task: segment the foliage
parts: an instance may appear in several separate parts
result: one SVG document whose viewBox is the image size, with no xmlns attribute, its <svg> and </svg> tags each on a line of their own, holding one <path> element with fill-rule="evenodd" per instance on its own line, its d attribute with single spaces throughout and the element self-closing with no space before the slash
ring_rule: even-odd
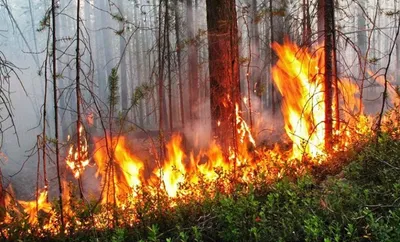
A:
<svg viewBox="0 0 400 242">
<path fill-rule="evenodd" d="M 145 83 L 136 87 L 132 95 L 131 102 L 133 106 L 137 106 L 139 105 L 141 100 L 142 100 L 149 95 L 154 87 L 147 83 Z"/>
<path fill-rule="evenodd" d="M 118 71 L 116 68 L 113 68 L 109 77 L 109 90 L 110 94 L 109 99 L 109 103 L 111 107 L 115 107 L 118 103 L 119 96 L 118 95 L 119 90 L 118 83 L 119 80 Z"/>
</svg>

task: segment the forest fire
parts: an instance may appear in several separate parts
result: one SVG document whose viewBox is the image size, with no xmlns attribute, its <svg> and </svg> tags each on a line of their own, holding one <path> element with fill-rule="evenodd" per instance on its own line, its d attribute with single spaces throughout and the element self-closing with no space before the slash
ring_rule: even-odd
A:
<svg viewBox="0 0 400 242">
<path fill-rule="evenodd" d="M 85 168 L 89 163 L 88 152 L 88 148 L 87 141 L 82 134 L 83 127 L 80 125 L 79 131 L 78 134 L 80 136 L 80 140 L 79 149 L 73 145 L 70 145 L 69 151 L 66 160 L 67 165 L 68 165 L 73 173 L 75 178 L 79 178 L 82 173 L 83 173 Z M 76 151 L 74 153 L 74 149 L 75 147 Z"/>
<path fill-rule="evenodd" d="M 312 157 L 323 156 L 327 155 L 325 151 L 325 122 L 324 67 L 324 49 L 320 47 L 314 48 L 316 49 L 313 53 L 306 48 L 301 48 L 294 44 L 287 41 L 284 45 L 274 43 L 273 48 L 280 59 L 272 70 L 273 79 L 278 89 L 283 97 L 282 112 L 284 116 L 286 133 L 293 142 L 292 153 L 292 158 L 300 159 L 305 155 Z M 337 138 L 334 150 L 340 150 L 346 147 L 352 134 L 349 133 L 349 128 L 356 123 L 363 126 L 356 127 L 357 132 L 366 132 L 365 128 L 371 127 L 365 122 L 355 122 L 359 119 L 365 120 L 367 117 L 361 114 L 356 115 L 358 87 L 348 79 L 341 79 L 338 84 L 338 91 L 343 100 L 338 103 L 333 102 L 334 107 L 338 107 L 344 114 L 340 118 L 341 120 L 334 119 L 333 124 L 343 121 L 334 134 Z"/>
<path fill-rule="evenodd" d="M 135 188 L 141 185 L 141 176 L 144 164 L 130 152 L 127 146 L 125 137 L 121 136 L 120 137 L 116 137 L 98 140 L 96 142 L 94 157 L 98 168 L 97 175 L 101 176 L 104 187 L 102 203 L 105 204 L 114 201 L 118 204 L 121 204 L 119 198 L 132 194 Z"/>
<path fill-rule="evenodd" d="M 38 201 L 31 201 L 27 202 L 23 201 L 19 201 L 19 202 L 24 209 L 24 211 L 29 217 L 29 221 L 28 219 L 29 224 L 34 225 L 38 223 L 37 219 L 37 215 L 36 217 L 38 211 L 43 211 L 47 213 L 50 213 L 52 209 L 51 204 L 47 202 L 47 191 L 41 191 L 37 200 Z"/>
<path fill-rule="evenodd" d="M 176 197 L 178 189 L 179 189 L 179 185 L 183 183 L 185 178 L 186 170 L 184 163 L 185 155 L 181 145 L 182 141 L 182 137 L 178 135 L 174 135 L 166 146 L 167 150 L 167 157 L 168 157 L 160 171 L 155 170 L 154 175 L 158 176 L 164 186 L 169 197 Z"/>
<path fill-rule="evenodd" d="M 323 77 L 323 52 L 320 47 L 313 53 L 286 41 L 285 45 L 273 44 L 279 60 L 272 71 L 274 81 L 283 98 L 282 111 L 284 117 L 286 133 L 293 143 L 289 157 L 276 146 L 273 150 L 259 149 L 237 105 L 235 110 L 236 122 L 237 147 L 229 147 L 229 153 L 226 157 L 216 141 L 211 141 L 207 148 L 196 151 L 186 152 L 183 143 L 183 135 L 173 134 L 166 146 L 166 158 L 149 164 L 137 157 L 131 150 L 128 136 L 118 135 L 111 137 L 95 139 L 93 158 L 97 166 L 97 176 L 101 177 L 101 204 L 105 207 L 110 204 L 125 211 L 141 199 L 139 194 L 144 190 L 149 191 L 152 196 L 162 192 L 169 200 L 170 207 L 176 206 L 173 200 L 189 196 L 193 199 L 202 200 L 202 189 L 209 189 L 208 193 L 232 191 L 234 185 L 233 181 L 248 184 L 252 182 L 255 173 L 266 173 L 265 182 L 281 177 L 281 168 L 273 163 L 285 164 L 295 160 L 301 161 L 305 156 L 322 162 L 326 157 L 324 135 L 324 119 L 325 115 Z M 364 133 L 368 131 L 368 118 L 362 115 L 354 117 L 357 101 L 357 86 L 349 80 L 340 80 L 339 91 L 343 97 L 341 102 L 333 105 L 340 105 L 340 109 L 344 110 L 340 129 L 335 131 L 335 136 L 339 137 L 334 150 L 343 150 L 350 144 L 355 133 Z M 55 233 L 59 232 L 59 225 L 53 221 L 56 220 L 54 209 L 47 200 L 47 191 L 42 191 L 35 202 L 19 201 L 28 217 L 28 223 L 33 226 L 38 224 L 37 215 L 40 210 L 52 216 L 43 228 Z M 75 178 L 80 178 L 89 162 L 89 152 L 88 143 L 82 134 L 82 126 L 78 132 L 81 137 L 80 155 L 71 144 L 66 161 Z M 104 228 L 106 223 L 100 221 L 103 219 L 117 219 L 108 210 L 94 216 L 94 225 L 99 228 Z M 70 193 L 66 188 L 63 195 L 67 217 L 74 217 L 75 213 L 68 204 L 70 199 Z M 136 215 L 129 214 L 126 219 L 132 225 L 138 219 Z M 209 185 L 205 188 L 197 186 L 200 182 Z M 297 163 L 299 172 L 304 168 L 301 163 Z M 77 224 L 84 224 L 83 221 L 76 220 Z"/>
<path fill-rule="evenodd" d="M 294 44 L 288 43 L 284 46 L 274 43 L 273 47 L 279 58 L 277 65 L 272 70 L 273 78 L 284 99 L 282 109 L 285 121 L 285 128 L 288 135 L 293 142 L 293 158 L 301 158 L 305 153 L 314 157 L 318 155 L 322 155 L 324 150 L 324 117 L 325 109 L 323 100 L 324 98 L 322 78 L 323 78 L 322 71 L 319 65 L 322 61 L 322 52 L 317 52 L 314 57 L 309 53 L 301 50 Z"/>
</svg>

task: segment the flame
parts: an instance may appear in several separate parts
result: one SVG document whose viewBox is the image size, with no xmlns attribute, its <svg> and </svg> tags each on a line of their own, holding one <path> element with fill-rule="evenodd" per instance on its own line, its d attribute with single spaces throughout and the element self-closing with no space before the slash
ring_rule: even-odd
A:
<svg viewBox="0 0 400 242">
<path fill-rule="evenodd" d="M 272 69 L 272 74 L 274 82 L 283 97 L 282 111 L 285 122 L 285 129 L 287 134 L 293 143 L 292 150 L 292 158 L 301 159 L 303 155 L 307 155 L 313 158 L 320 156 L 326 156 L 324 135 L 325 137 L 325 119 L 324 74 L 325 70 L 324 63 L 324 49 L 320 47 L 316 47 L 314 51 L 304 48 L 300 48 L 296 44 L 286 41 L 284 45 L 273 43 L 272 46 L 279 58 L 278 62 Z M 365 116 L 361 114 L 355 115 L 359 101 L 357 97 L 359 90 L 356 84 L 345 78 L 338 80 L 338 89 L 341 99 L 338 103 L 333 102 L 333 110 L 338 105 L 343 114 L 340 118 L 345 120 L 346 125 L 340 125 L 339 130 L 334 130 L 334 134 L 340 138 L 333 149 L 338 150 L 347 146 L 351 135 L 348 130 L 348 125 L 360 123 L 359 120 L 365 120 Z M 365 126 L 356 128 L 357 130 L 364 129 Z M 333 120 L 335 124 L 339 120 Z"/>
<path fill-rule="evenodd" d="M 135 199 L 136 195 L 133 188 L 145 185 L 152 191 L 157 190 L 161 186 L 165 191 L 168 197 L 173 198 L 177 197 L 180 191 L 180 185 L 186 182 L 190 182 L 196 184 L 201 178 L 210 182 L 215 181 L 219 176 L 216 170 L 220 170 L 225 173 L 231 172 L 233 168 L 232 163 L 236 162 L 237 165 L 243 165 L 247 163 L 251 160 L 251 156 L 248 150 L 248 144 L 255 146 L 255 141 L 248 126 L 244 120 L 240 115 L 238 105 L 236 105 L 236 116 L 238 147 L 236 152 L 230 147 L 230 156 L 226 159 L 219 145 L 214 141 L 205 149 L 200 150 L 196 155 L 192 151 L 188 157 L 185 152 L 182 146 L 183 137 L 179 134 L 173 134 L 170 140 L 166 145 L 166 158 L 158 168 L 154 169 L 151 176 L 147 178 L 143 175 L 144 163 L 129 151 L 131 150 L 124 136 L 104 139 L 96 141 L 94 158 L 98 167 L 98 173 L 102 178 L 102 185 L 107 187 L 111 183 L 115 183 L 115 188 L 103 196 L 103 203 L 111 202 L 114 196 L 118 198 L 129 196 Z M 122 201 L 117 198 L 117 204 L 122 205 Z M 113 170 L 110 166 L 117 167 Z"/>
<path fill-rule="evenodd" d="M 101 175 L 103 186 L 107 184 L 115 185 L 115 191 L 107 192 L 106 196 L 104 196 L 103 203 L 110 201 L 115 197 L 118 204 L 121 204 L 120 197 L 132 194 L 132 191 L 137 187 L 141 185 L 142 171 L 144 166 L 143 162 L 130 152 L 130 149 L 124 136 L 119 136 L 112 139 L 108 138 L 106 139 L 97 140 L 95 146 L 96 151 L 94 155 L 94 158 L 98 167 L 97 175 Z"/>
<path fill-rule="evenodd" d="M 195 162 L 195 165 L 198 170 L 198 171 L 206 180 L 210 181 L 214 181 L 218 178 L 218 174 L 214 171 L 219 168 L 224 172 L 228 172 L 230 169 L 229 163 L 225 162 L 222 150 L 221 149 L 218 144 L 214 141 L 213 141 L 210 146 L 206 151 L 202 151 L 199 156 Z M 200 163 L 200 157 L 204 157 L 207 158 L 206 162 L 202 163 Z M 197 176 L 196 178 L 192 178 L 192 181 L 196 181 L 198 180 Z"/>
<path fill-rule="evenodd" d="M 24 209 L 24 211 L 28 216 L 28 220 L 29 224 L 34 225 L 38 223 L 37 216 L 37 212 L 39 211 L 43 211 L 47 213 L 51 213 L 52 207 L 50 203 L 46 202 L 47 198 L 47 190 L 43 190 L 45 191 L 40 192 L 38 199 L 33 201 L 19 201 L 19 202 Z"/>
<path fill-rule="evenodd" d="M 185 155 L 182 149 L 181 142 L 182 144 L 182 137 L 179 135 L 173 135 L 170 142 L 166 145 L 167 151 L 167 159 L 164 164 L 160 173 L 159 174 L 156 170 L 158 177 L 161 172 L 161 179 L 168 195 L 171 197 L 176 197 L 178 189 L 180 184 L 184 182 L 186 171 L 184 164 Z"/>
<path fill-rule="evenodd" d="M 160 191 L 167 197 L 167 205 L 173 207 L 178 199 L 193 199 L 200 200 L 205 197 L 203 192 L 213 195 L 219 192 L 232 192 L 232 180 L 253 185 L 258 178 L 267 183 L 283 176 L 287 167 L 293 168 L 296 175 L 304 173 L 307 166 L 300 159 L 306 155 L 323 161 L 326 157 L 324 138 L 325 133 L 324 82 L 324 55 L 322 47 L 314 51 L 299 47 L 287 41 L 283 46 L 274 42 L 273 47 L 280 59 L 272 70 L 273 79 L 283 98 L 282 111 L 285 123 L 285 131 L 293 143 L 289 161 L 286 153 L 276 144 L 269 148 L 257 146 L 251 130 L 242 116 L 238 104 L 235 105 L 236 129 L 228 134 L 236 137 L 236 143 L 227 149 L 229 154 L 225 154 L 217 142 L 213 139 L 207 147 L 197 147 L 198 140 L 195 140 L 195 149 L 190 152 L 185 152 L 182 134 L 173 134 L 167 143 L 165 159 L 157 159 L 154 165 L 142 160 L 134 154 L 129 136 L 120 135 L 115 137 L 95 138 L 93 157 L 97 167 L 97 175 L 101 180 L 101 210 L 92 216 L 94 224 L 99 230 L 112 226 L 110 222 L 117 218 L 114 213 L 116 208 L 123 213 L 123 221 L 133 227 L 138 218 L 138 214 L 130 212 L 143 201 L 141 195 L 148 191 L 152 197 Z M 347 147 L 359 137 L 371 131 L 371 121 L 369 117 L 358 112 L 360 100 L 357 96 L 359 92 L 357 85 L 350 79 L 341 78 L 338 83 L 338 87 L 341 99 L 332 105 L 341 109 L 341 125 L 334 132 L 336 140 L 335 151 L 341 150 Z M 35 201 L 19 201 L 28 217 L 28 221 L 31 226 L 38 226 L 38 211 L 43 211 L 49 215 L 45 224 L 36 231 L 56 234 L 60 232 L 60 228 L 58 212 L 46 201 L 48 193 L 46 188 Z M 77 179 L 81 176 L 89 162 L 88 145 L 81 126 L 78 134 L 82 140 L 78 145 L 81 153 L 77 152 L 76 145 L 70 145 L 66 163 Z M 66 233 L 85 225 L 93 226 L 76 215 L 73 192 L 64 180 L 62 199 L 64 205 Z M 390 87 L 389 91 L 392 101 L 399 97 L 394 88 Z M 150 211 L 158 205 L 146 204 Z M 378 82 L 384 83 L 383 79 L 378 78 Z M 222 125 L 218 119 L 217 126 Z M 226 102 L 231 101 L 229 97 Z"/>
<path fill-rule="evenodd" d="M 283 97 L 282 112 L 284 117 L 286 132 L 293 142 L 292 155 L 293 158 L 301 158 L 305 153 L 313 157 L 323 154 L 325 144 L 324 139 L 324 131 L 325 127 L 324 118 L 325 113 L 323 87 L 323 71 L 320 67 L 324 57 L 322 48 L 318 48 L 313 55 L 309 53 L 307 49 L 301 48 L 291 42 L 286 42 L 284 46 L 274 42 L 272 46 L 279 58 L 279 60 L 272 70 L 273 79 L 278 89 Z"/>
<path fill-rule="evenodd" d="M 75 178 L 79 178 L 80 176 L 83 172 L 85 168 L 89 163 L 88 152 L 88 146 L 86 138 L 82 135 L 83 126 L 80 126 L 78 135 L 80 136 L 79 152 L 77 147 L 75 153 L 74 150 L 75 148 L 73 144 L 71 144 L 69 150 L 68 155 L 66 159 L 66 163 L 73 173 Z M 68 136 L 68 140 L 69 138 L 71 136 Z"/>
</svg>

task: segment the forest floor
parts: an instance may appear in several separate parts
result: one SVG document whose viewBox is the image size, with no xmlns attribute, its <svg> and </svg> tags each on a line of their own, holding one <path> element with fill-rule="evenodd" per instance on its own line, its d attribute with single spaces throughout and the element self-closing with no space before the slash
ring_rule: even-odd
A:
<svg viewBox="0 0 400 242">
<path fill-rule="evenodd" d="M 164 201 L 159 202 L 159 209 L 145 212 L 146 205 L 137 213 L 144 215 L 132 226 L 114 224 L 114 229 L 99 230 L 92 228 L 75 231 L 68 238 L 50 235 L 38 238 L 27 228 L 16 224 L 8 225 L 10 230 L 9 239 L 40 240 L 98 241 L 261 241 L 400 241 L 400 138 L 384 134 L 378 139 L 374 139 L 344 153 L 339 154 L 323 165 L 311 166 L 307 173 L 298 177 L 286 176 L 273 183 L 267 184 L 256 179 L 252 184 L 237 184 L 232 193 L 222 193 L 207 197 L 201 201 L 177 201 L 176 206 L 165 206 Z"/>
</svg>

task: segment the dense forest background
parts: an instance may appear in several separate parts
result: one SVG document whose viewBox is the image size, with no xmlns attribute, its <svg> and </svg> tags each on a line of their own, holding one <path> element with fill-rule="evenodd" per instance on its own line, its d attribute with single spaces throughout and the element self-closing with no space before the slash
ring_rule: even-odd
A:
<svg viewBox="0 0 400 242">
<path fill-rule="evenodd" d="M 117 104 L 114 110 L 116 114 L 127 110 L 128 120 L 147 130 L 157 130 L 162 127 L 165 131 L 186 128 L 188 134 L 192 129 L 203 132 L 210 129 L 210 95 L 208 61 L 206 6 L 206 1 L 168 1 L 168 3 L 155 1 L 80 1 L 80 66 L 82 101 L 82 117 L 97 120 L 94 102 L 104 111 L 109 93 L 108 82 L 114 68 L 119 78 Z M 4 174 L 14 174 L 24 163 L 26 168 L 21 171 L 21 178 L 36 165 L 31 159 L 25 161 L 43 127 L 45 72 L 51 82 L 50 65 L 45 63 L 51 56 L 46 54 L 51 47 L 50 30 L 50 3 L 46 1 L 9 1 L 3 0 L 1 4 L 1 50 L 4 58 L 15 65 L 16 75 L 11 76 L 9 88 L 15 129 L 11 128 L 10 116 L 3 121 L 2 150 L 8 159 L 3 168 Z M 311 44 L 317 40 L 317 3 L 312 1 L 236 1 L 238 27 L 241 95 L 246 102 L 243 109 L 249 122 L 251 109 L 252 125 L 272 128 L 279 123 L 279 98 L 274 89 L 269 71 L 275 60 L 270 45 L 273 40 L 282 43 L 286 37 L 299 44 Z M 338 73 L 342 76 L 351 78 L 359 83 L 367 76 L 364 65 L 375 71 L 386 65 L 397 25 L 398 7 L 396 1 L 338 1 L 335 5 L 335 14 Z M 66 142 L 67 136 L 75 133 L 73 124 L 76 120 L 76 95 L 74 87 L 76 79 L 75 50 L 77 42 L 76 1 L 57 1 L 56 45 L 60 119 L 60 139 Z M 376 104 L 380 93 L 375 84 L 373 78 L 369 77 L 368 84 L 364 84 L 366 95 L 364 99 Z M 396 44 L 389 70 L 395 84 L 398 77 L 400 47 Z M 46 100 L 48 136 L 54 137 L 54 125 L 50 120 L 55 116 L 50 93 Z M 161 126 L 160 121 L 158 84 L 161 79 L 164 83 Z M 100 128 L 98 124 L 89 132 L 95 135 Z M 310 30 L 309 40 L 304 38 Z M 49 83 L 47 92 L 53 91 Z M 251 100 L 251 108 L 247 100 Z"/>
</svg>

